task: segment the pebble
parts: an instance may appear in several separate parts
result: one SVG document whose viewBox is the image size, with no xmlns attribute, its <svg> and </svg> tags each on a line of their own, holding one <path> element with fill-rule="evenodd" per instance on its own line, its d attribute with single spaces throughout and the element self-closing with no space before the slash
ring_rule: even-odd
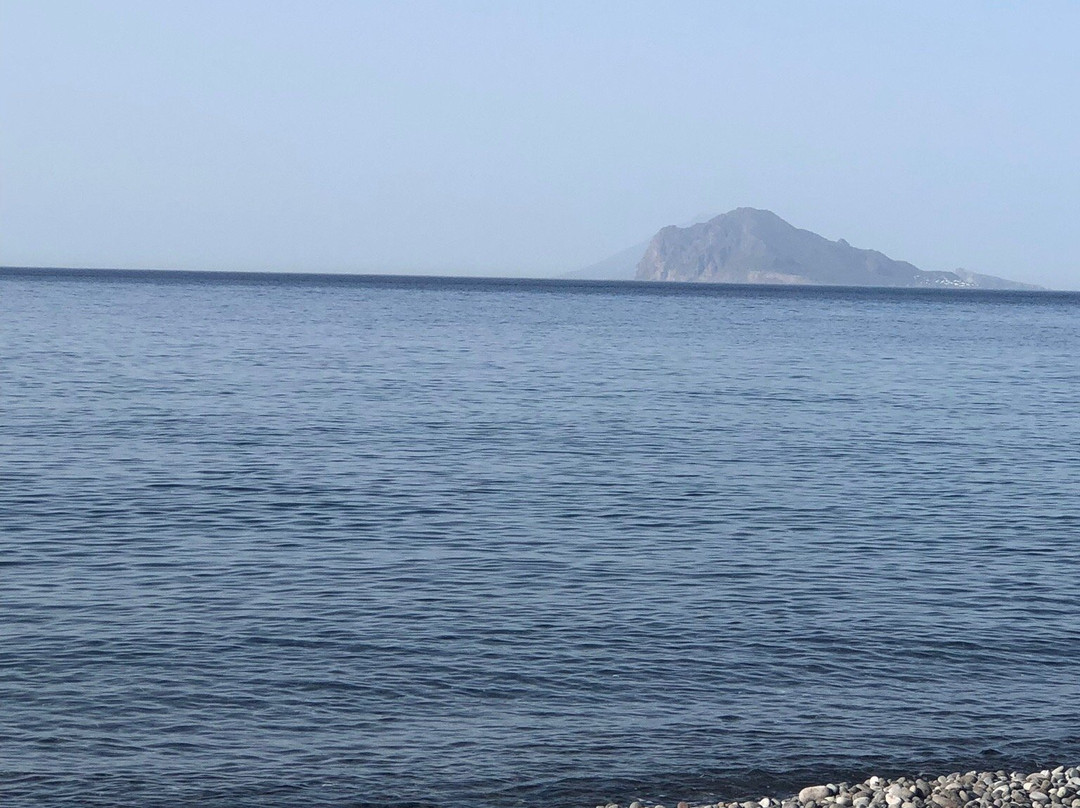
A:
<svg viewBox="0 0 1080 808">
<path fill-rule="evenodd" d="M 874 775 L 861 783 L 847 783 L 805 786 L 794 796 L 785 797 L 765 796 L 755 800 L 707 803 L 677 802 L 677 808 L 1080 808 L 1080 766 L 1059 766 L 1028 774 L 1016 772 L 954 772 L 947 775 L 886 778 Z M 627 808 L 663 808 L 636 799 Z M 618 808 L 614 803 L 608 803 L 602 808 Z"/>
</svg>

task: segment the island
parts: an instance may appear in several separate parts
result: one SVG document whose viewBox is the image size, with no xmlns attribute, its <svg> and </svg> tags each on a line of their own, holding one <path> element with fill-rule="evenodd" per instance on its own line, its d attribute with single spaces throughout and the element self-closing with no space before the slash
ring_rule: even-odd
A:
<svg viewBox="0 0 1080 808">
<path fill-rule="evenodd" d="M 1041 287 L 960 269 L 952 271 L 927 271 L 874 250 L 856 248 L 843 239 L 833 241 L 807 230 L 796 228 L 771 211 L 742 207 L 687 227 L 668 226 L 656 233 L 641 252 L 642 245 L 635 245 L 602 262 L 574 273 L 571 277 L 705 283 L 825 285 L 920 288 L 1039 290 Z"/>
</svg>

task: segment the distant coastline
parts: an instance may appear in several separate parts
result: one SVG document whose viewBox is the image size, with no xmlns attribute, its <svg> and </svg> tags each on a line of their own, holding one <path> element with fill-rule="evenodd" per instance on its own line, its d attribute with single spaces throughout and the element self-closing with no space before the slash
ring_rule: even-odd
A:
<svg viewBox="0 0 1080 808">
<path fill-rule="evenodd" d="M 417 285 L 429 283 L 453 283 L 474 286 L 490 283 L 513 285 L 576 285 L 589 288 L 606 286 L 678 289 L 682 291 L 736 289 L 742 287 L 755 290 L 776 289 L 863 290 L 981 292 L 1023 292 L 1068 295 L 1080 294 L 1080 290 L 1061 290 L 1024 284 L 1017 288 L 957 285 L 925 286 L 886 286 L 869 284 L 819 283 L 715 282 L 642 280 L 631 277 L 596 278 L 584 276 L 578 273 L 555 276 L 545 275 L 462 275 L 431 273 L 332 272 L 301 271 L 207 270 L 144 268 L 57 267 L 0 266 L 0 278 L 123 279 L 157 281 L 169 279 L 205 282 L 254 281 L 263 282 L 276 279 L 282 282 L 314 283 L 323 282 L 341 284 L 359 283 Z"/>
</svg>

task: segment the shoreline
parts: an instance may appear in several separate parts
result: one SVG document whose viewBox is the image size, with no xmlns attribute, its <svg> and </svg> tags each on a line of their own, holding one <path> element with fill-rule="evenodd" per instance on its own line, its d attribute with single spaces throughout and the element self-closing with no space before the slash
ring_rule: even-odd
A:
<svg viewBox="0 0 1080 808">
<path fill-rule="evenodd" d="M 781 799 L 764 796 L 757 800 L 706 802 L 680 801 L 670 808 L 1080 808 L 1080 768 L 1059 766 L 1030 773 L 998 771 L 973 771 L 936 776 L 902 776 L 891 778 L 872 776 L 861 783 L 832 783 L 806 786 L 794 795 Z M 662 804 L 634 800 L 625 808 L 669 808 Z M 619 803 L 598 803 L 595 808 L 624 808 Z"/>
</svg>

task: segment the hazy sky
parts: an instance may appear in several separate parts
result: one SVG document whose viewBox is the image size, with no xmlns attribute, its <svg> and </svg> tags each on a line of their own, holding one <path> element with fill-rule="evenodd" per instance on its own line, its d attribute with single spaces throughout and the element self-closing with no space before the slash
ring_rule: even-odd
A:
<svg viewBox="0 0 1080 808">
<path fill-rule="evenodd" d="M 145 2 L 0 0 L 0 264 L 252 270 L 481 272 L 500 274 L 554 274 L 593 262 L 650 235 L 661 226 L 741 206 L 767 207 L 796 225 L 932 269 L 967 268 L 1068 289 L 1080 287 L 1080 3 L 904 2 L 377 2 L 301 0 Z"/>
</svg>

